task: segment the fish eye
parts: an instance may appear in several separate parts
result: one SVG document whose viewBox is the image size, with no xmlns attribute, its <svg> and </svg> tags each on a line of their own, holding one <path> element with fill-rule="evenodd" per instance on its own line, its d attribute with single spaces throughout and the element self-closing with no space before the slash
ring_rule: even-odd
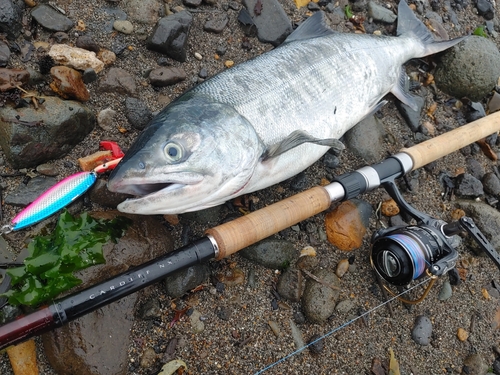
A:
<svg viewBox="0 0 500 375">
<path fill-rule="evenodd" d="M 166 158 L 174 162 L 179 160 L 182 158 L 183 154 L 183 150 L 181 146 L 176 143 L 170 142 L 164 147 L 164 151 Z"/>
</svg>

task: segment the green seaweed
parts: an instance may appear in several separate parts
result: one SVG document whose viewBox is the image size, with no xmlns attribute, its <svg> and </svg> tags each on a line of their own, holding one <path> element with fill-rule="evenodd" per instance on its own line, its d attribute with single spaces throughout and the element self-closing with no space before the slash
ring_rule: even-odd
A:
<svg viewBox="0 0 500 375">
<path fill-rule="evenodd" d="M 473 35 L 485 37 L 487 38 L 488 36 L 487 32 L 485 30 L 485 26 L 479 26 L 474 30 Z"/>
<path fill-rule="evenodd" d="M 345 13 L 347 19 L 350 20 L 354 15 L 351 10 L 350 6 L 348 5 L 346 5 L 344 9 Z"/>
<path fill-rule="evenodd" d="M 28 245 L 29 254 L 24 261 L 24 266 L 9 269 L 7 273 L 11 278 L 12 288 L 0 296 L 7 297 L 11 305 L 25 305 L 34 306 L 46 301 L 52 299 L 62 292 L 80 284 L 81 280 L 72 274 L 77 271 L 93 265 L 105 263 L 102 249 L 105 244 L 110 241 L 116 242 L 125 232 L 131 223 L 130 219 L 123 217 L 117 217 L 111 220 L 95 219 L 86 213 L 75 218 L 65 210 L 60 216 L 54 230 L 48 235 L 35 237 Z"/>
</svg>

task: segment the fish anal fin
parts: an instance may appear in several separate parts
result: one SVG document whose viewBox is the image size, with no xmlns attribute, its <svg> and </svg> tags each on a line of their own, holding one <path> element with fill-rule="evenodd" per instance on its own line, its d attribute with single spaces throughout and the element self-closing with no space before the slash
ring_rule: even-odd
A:
<svg viewBox="0 0 500 375">
<path fill-rule="evenodd" d="M 391 92 L 395 97 L 408 106 L 413 110 L 416 111 L 418 110 L 418 105 L 414 98 L 408 90 L 408 81 L 409 79 L 404 69 L 401 69 L 399 80 L 396 84 L 391 90 Z"/>
<path fill-rule="evenodd" d="M 290 34 L 283 43 L 283 44 L 298 40 L 303 40 L 328 35 L 336 33 L 327 26 L 323 12 L 316 12 L 306 20 L 299 25 L 299 27 Z"/>
<path fill-rule="evenodd" d="M 307 143 L 311 143 L 323 146 L 327 146 L 332 148 L 339 152 L 346 147 L 337 139 L 332 138 L 324 139 L 319 139 L 312 136 L 304 131 L 300 130 L 297 130 L 293 132 L 280 142 L 271 146 L 266 150 L 262 156 L 263 161 L 273 158 L 282 154 L 302 144 Z"/>
</svg>

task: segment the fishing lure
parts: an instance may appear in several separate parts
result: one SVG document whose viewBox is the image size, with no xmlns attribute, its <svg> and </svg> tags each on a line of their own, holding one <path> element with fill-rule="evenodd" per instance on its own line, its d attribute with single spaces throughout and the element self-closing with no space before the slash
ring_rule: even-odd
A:
<svg viewBox="0 0 500 375">
<path fill-rule="evenodd" d="M 123 154 L 117 145 L 113 142 L 106 141 L 100 143 L 101 147 L 112 151 L 112 156 L 116 159 L 98 166 L 91 171 L 80 172 L 67 177 L 46 191 L 17 215 L 11 222 L 11 223 L 0 228 L 0 234 L 8 233 L 14 231 L 33 225 L 52 215 L 68 205 L 81 196 L 94 184 L 98 177 L 98 173 L 103 173 L 112 169 L 116 166 L 123 156 Z"/>
</svg>

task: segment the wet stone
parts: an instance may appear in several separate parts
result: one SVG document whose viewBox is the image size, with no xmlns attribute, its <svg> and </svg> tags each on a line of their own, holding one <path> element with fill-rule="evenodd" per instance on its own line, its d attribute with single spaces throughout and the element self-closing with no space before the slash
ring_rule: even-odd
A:
<svg viewBox="0 0 500 375">
<path fill-rule="evenodd" d="M 447 279 L 443 284 L 440 290 L 438 297 L 439 300 L 442 301 L 448 300 L 452 295 L 452 290 L 450 282 Z"/>
<path fill-rule="evenodd" d="M 500 195 L 500 180 L 495 173 L 491 172 L 485 174 L 482 180 L 483 187 L 485 192 L 496 196 Z"/>
<path fill-rule="evenodd" d="M 496 84 L 498 79 L 498 71 L 500 71 L 500 53 L 494 43 L 490 40 L 486 38 L 472 35 L 457 45 L 444 52 L 440 59 L 440 63 L 436 69 L 434 76 L 437 87 L 447 94 L 457 98 L 461 98 L 466 97 L 473 101 L 479 101 L 489 94 Z M 471 64 L 470 61 L 477 61 L 477 64 Z"/>
<path fill-rule="evenodd" d="M 89 191 L 89 196 L 91 201 L 100 205 L 104 207 L 115 208 L 118 204 L 122 202 L 131 196 L 126 194 L 120 193 L 114 193 L 108 190 L 106 181 L 102 179 L 98 179 L 94 184 Z"/>
<path fill-rule="evenodd" d="M 8 39 L 13 40 L 17 38 L 21 33 L 23 27 L 21 22 L 22 18 L 22 11 L 21 2 L 19 2 L 8 0 L 0 0 L 0 32 L 6 34 Z"/>
<path fill-rule="evenodd" d="M 345 133 L 344 137 L 346 147 L 356 155 L 360 157 L 369 164 L 372 164 L 378 162 L 383 159 L 385 150 L 384 146 L 386 133 L 382 122 L 374 116 L 369 116 Z"/>
<path fill-rule="evenodd" d="M 88 84 L 94 82 L 98 79 L 98 76 L 94 69 L 90 68 L 88 68 L 84 70 L 82 74 L 82 79 L 85 84 Z"/>
<path fill-rule="evenodd" d="M 119 68 L 111 68 L 104 78 L 100 82 L 100 92 L 108 92 L 134 96 L 136 93 L 136 85 L 134 77 L 129 73 L 123 69 Z"/>
<path fill-rule="evenodd" d="M 82 35 L 77 38 L 76 43 L 75 42 L 76 47 L 91 51 L 98 53 L 100 49 L 99 45 L 89 36 L 87 35 Z"/>
<path fill-rule="evenodd" d="M 342 203 L 335 209 L 327 214 L 325 218 L 325 222 L 328 240 L 332 244 L 338 248 L 345 251 L 351 251 L 358 248 L 362 245 L 363 238 L 366 233 L 372 211 L 371 205 L 365 201 L 357 199 L 353 199 Z"/>
<path fill-rule="evenodd" d="M 167 277 L 164 284 L 166 294 L 174 298 L 180 297 L 188 291 L 207 281 L 210 271 L 208 265 L 204 264 L 198 264 L 177 272 Z"/>
<path fill-rule="evenodd" d="M 280 296 L 292 302 L 299 302 L 302 295 L 303 283 L 303 279 L 301 271 L 296 269 L 288 269 L 280 275 L 277 285 L 277 290 Z"/>
<path fill-rule="evenodd" d="M 266 239 L 244 249 L 238 253 L 245 258 L 250 260 L 267 268 L 274 269 L 284 269 L 297 257 L 298 253 L 294 245 L 290 242 L 285 240 L 271 239 Z"/>
<path fill-rule="evenodd" d="M 131 21 L 137 22 L 142 24 L 153 25 L 158 19 L 158 15 L 163 15 L 164 13 L 162 6 L 162 2 L 158 0 L 126 0 L 122 2 L 122 4 L 124 9 Z"/>
<path fill-rule="evenodd" d="M 335 155 L 333 153 L 327 152 L 324 157 L 323 160 L 324 165 L 328 168 L 329 168 L 333 169 L 338 167 L 340 164 L 340 159 Z"/>
<path fill-rule="evenodd" d="M 22 207 L 26 206 L 35 200 L 45 191 L 57 183 L 57 179 L 50 177 L 46 177 L 38 176 L 33 178 L 26 184 L 21 183 L 12 193 L 8 194 L 5 198 L 5 204 Z"/>
<path fill-rule="evenodd" d="M 183 62 L 186 60 L 187 54 L 187 40 L 192 21 L 192 15 L 186 11 L 182 11 L 160 19 L 151 33 L 147 41 L 147 48 L 154 51 L 162 53 L 178 61 Z"/>
<path fill-rule="evenodd" d="M 231 315 L 231 311 L 229 308 L 222 306 L 218 306 L 215 310 L 216 316 L 220 319 L 226 321 L 227 321 L 230 319 Z"/>
<path fill-rule="evenodd" d="M 305 172 L 300 172 L 300 173 L 293 177 L 290 182 L 290 189 L 294 190 L 295 191 L 301 191 L 305 190 L 309 187 L 309 183 L 307 175 Z"/>
<path fill-rule="evenodd" d="M 269 43 L 275 46 L 280 45 L 293 30 L 291 23 L 281 4 L 276 0 L 268 0 L 259 15 L 255 14 L 256 5 L 258 0 L 244 0 L 243 3 L 252 21 L 246 21 L 246 25 L 253 27 L 252 23 L 255 25 L 258 39 L 263 43 Z M 243 23 L 241 17 L 241 11 L 238 20 Z"/>
<path fill-rule="evenodd" d="M 74 25 L 73 21 L 52 7 L 46 4 L 40 4 L 32 10 L 31 15 L 36 21 L 40 25 L 45 28 L 52 31 L 69 31 Z"/>
<path fill-rule="evenodd" d="M 11 52 L 7 43 L 1 40 L 0 41 L 0 67 L 4 67 L 8 65 L 10 57 Z"/>
<path fill-rule="evenodd" d="M 45 176 L 47 176 L 54 177 L 58 175 L 58 172 L 56 166 L 53 164 L 47 163 L 43 163 L 45 164 L 41 164 L 36 167 L 36 171 L 41 174 Z"/>
<path fill-rule="evenodd" d="M 421 315 L 416 318 L 414 326 L 412 330 L 411 335 L 412 339 L 418 344 L 424 346 L 429 345 L 432 332 L 432 324 L 429 318 L 425 316 Z"/>
<path fill-rule="evenodd" d="M 183 0 L 183 4 L 189 7 L 195 8 L 201 5 L 202 1 L 203 0 Z"/>
<path fill-rule="evenodd" d="M 467 173 L 465 173 L 460 175 L 455 179 L 456 187 L 455 191 L 458 196 L 465 197 L 469 197 L 474 198 L 484 194 L 483 184 L 478 179 Z"/>
<path fill-rule="evenodd" d="M 404 103 L 400 101 L 396 101 L 396 105 L 399 111 L 403 117 L 406 123 L 412 132 L 416 133 L 419 129 L 422 109 L 425 103 L 425 99 L 423 97 L 414 95 L 413 98 L 418 107 L 416 111 Z"/>
<path fill-rule="evenodd" d="M 148 107 L 145 102 L 135 98 L 129 97 L 125 100 L 125 114 L 128 120 L 132 127 L 138 130 L 142 130 L 146 127 L 153 117 L 151 110 Z"/>
<path fill-rule="evenodd" d="M 390 24 L 394 22 L 396 22 L 395 21 L 397 17 L 392 11 L 382 6 L 378 5 L 372 1 L 368 1 L 368 17 L 372 18 L 373 20 Z"/>
<path fill-rule="evenodd" d="M 90 94 L 83 81 L 81 73 L 71 68 L 63 66 L 55 66 L 50 71 L 53 81 L 50 85 L 51 89 L 64 99 L 75 99 L 81 101 L 88 101 L 90 98 Z"/>
<path fill-rule="evenodd" d="M 489 0 L 477 0 L 476 5 L 477 10 L 479 15 L 480 15 L 486 20 L 492 20 L 494 17 L 495 13 L 495 9 L 491 1 Z"/>
<path fill-rule="evenodd" d="M 97 118 L 97 122 L 100 127 L 104 130 L 109 131 L 113 129 L 114 127 L 114 119 L 116 115 L 116 111 L 115 111 L 111 108 L 106 108 L 98 113 Z"/>
<path fill-rule="evenodd" d="M 223 13 L 218 15 L 206 22 L 204 26 L 204 30 L 210 32 L 218 34 L 222 32 L 228 23 L 229 19 L 227 13 Z"/>
<path fill-rule="evenodd" d="M 471 354 L 464 359 L 463 366 L 461 374 L 466 375 L 485 375 L 488 373 L 489 365 L 480 354 L 476 353 Z"/>
<path fill-rule="evenodd" d="M 126 20 L 115 20 L 113 24 L 113 28 L 118 31 L 124 34 L 132 34 L 134 30 L 133 24 L 130 21 Z"/>
<path fill-rule="evenodd" d="M 184 70 L 180 68 L 174 67 L 161 67 L 151 71 L 149 77 L 152 86 L 161 87 L 173 85 L 186 79 L 186 74 Z"/>
<path fill-rule="evenodd" d="M 323 351 L 324 347 L 324 340 L 320 339 L 321 335 L 316 334 L 311 337 L 308 341 L 309 346 L 308 347 L 312 354 L 319 354 Z"/>
<path fill-rule="evenodd" d="M 331 316 L 335 309 L 337 299 L 339 295 L 339 291 L 331 288 L 331 287 L 324 284 L 340 287 L 340 283 L 338 278 L 331 270 L 325 269 L 320 269 L 312 273 L 318 278 L 320 279 L 325 283 L 320 283 L 311 278 L 307 278 L 301 302 L 302 308 L 307 319 L 312 323 L 321 323 L 326 321 Z"/>
<path fill-rule="evenodd" d="M 13 168 L 25 168 L 34 167 L 47 161 L 57 159 L 73 149 L 73 147 L 92 131 L 95 125 L 95 116 L 91 111 L 76 101 L 67 101 L 47 96 L 43 102 L 39 104 L 39 108 L 27 107 L 16 109 L 9 107 L 3 108 L 0 120 L 0 145 Z M 34 126 L 26 126 L 25 123 L 34 124 Z M 35 124 L 44 124 L 39 127 Z M 19 122 L 18 118 L 24 122 Z"/>
<path fill-rule="evenodd" d="M 467 172 L 477 179 L 481 181 L 485 174 L 485 172 L 484 168 L 482 165 L 477 159 L 469 157 L 466 161 L 467 168 Z"/>
</svg>

